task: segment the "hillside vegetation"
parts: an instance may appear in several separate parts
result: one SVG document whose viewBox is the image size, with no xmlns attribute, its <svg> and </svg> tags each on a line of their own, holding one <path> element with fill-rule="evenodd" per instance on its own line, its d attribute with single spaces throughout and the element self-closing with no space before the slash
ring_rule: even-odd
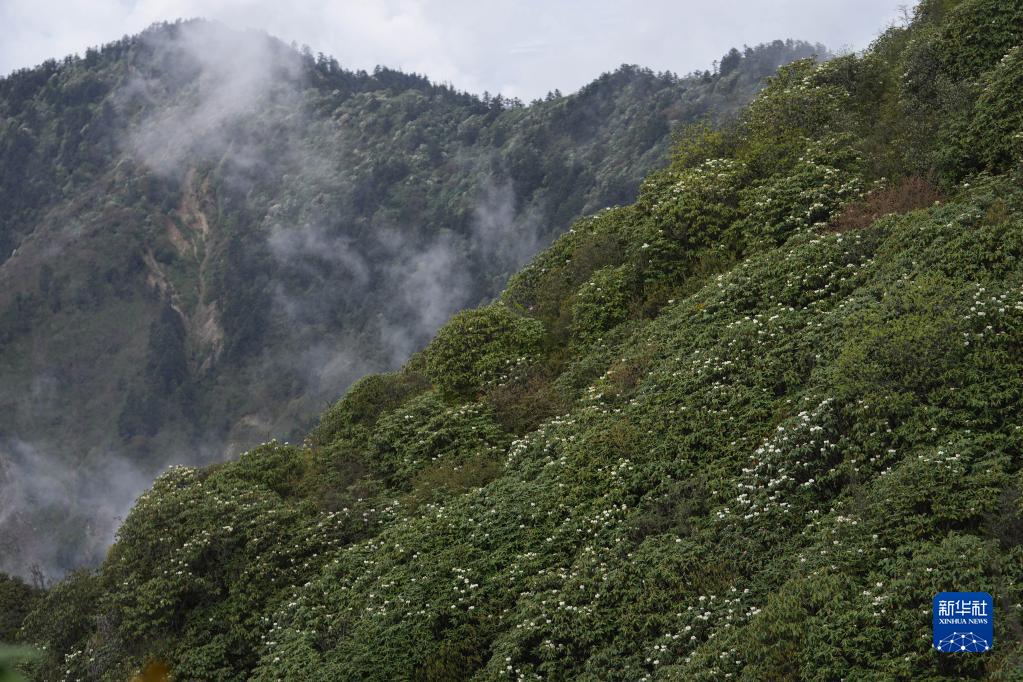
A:
<svg viewBox="0 0 1023 682">
<path fill-rule="evenodd" d="M 819 51 L 808 43 L 778 41 L 735 53 L 719 71 L 676 76 L 625 65 L 568 96 L 555 93 L 528 105 L 496 95 L 478 97 L 383 67 L 370 73 L 345 70 L 335 60 L 288 47 L 262 34 L 233 31 L 213 23 L 191 21 L 164 25 L 71 58 L 0 78 L 0 461 L 0 499 L 27 487 L 15 512 L 0 500 L 0 541 L 18 548 L 0 557 L 0 569 L 26 574 L 34 562 L 57 578 L 70 567 L 98 564 L 112 539 L 113 521 L 166 464 L 221 461 L 274 436 L 297 440 L 352 381 L 368 373 L 397 369 L 455 312 L 495 298 L 513 273 L 586 212 L 634 200 L 641 178 L 663 163 L 673 127 L 704 118 L 729 119 L 780 65 Z"/>
<path fill-rule="evenodd" d="M 670 167 L 648 175 L 635 202 L 584 217 L 512 278 L 498 301 L 454 316 L 399 372 L 365 377 L 325 413 L 301 444 L 267 442 L 228 464 L 171 470 L 137 502 L 100 571 L 75 573 L 43 595 L 17 593 L 30 608 L 18 636 L 45 652 L 27 671 L 39 679 L 122 679 L 148 666 L 182 680 L 528 679 L 855 680 L 1020 679 L 1023 662 L 1023 188 L 1019 182 L 1023 156 L 1023 3 L 1000 0 L 924 0 L 909 25 L 886 30 L 866 53 L 785 67 L 731 127 L 690 127 L 674 148 Z M 931 649 L 931 599 L 943 590 L 988 591 L 995 597 L 995 649 L 982 655 L 945 655 Z"/>
</svg>

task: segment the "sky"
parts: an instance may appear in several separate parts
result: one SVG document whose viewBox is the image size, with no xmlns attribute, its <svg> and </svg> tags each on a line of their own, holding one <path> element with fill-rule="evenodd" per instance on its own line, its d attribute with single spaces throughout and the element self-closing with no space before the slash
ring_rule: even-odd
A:
<svg viewBox="0 0 1023 682">
<path fill-rule="evenodd" d="M 0 0 L 0 75 L 139 32 L 153 22 L 196 17 L 215 19 L 235 28 L 255 28 L 333 56 L 348 69 L 369 69 L 378 64 L 422 74 L 476 94 L 486 91 L 529 100 L 556 88 L 568 93 L 625 62 L 681 74 L 707 68 L 730 48 L 788 37 L 826 44 L 833 51 L 865 48 L 882 29 L 901 18 L 900 7 L 913 0 L 515 0 L 147 0 Z"/>
</svg>

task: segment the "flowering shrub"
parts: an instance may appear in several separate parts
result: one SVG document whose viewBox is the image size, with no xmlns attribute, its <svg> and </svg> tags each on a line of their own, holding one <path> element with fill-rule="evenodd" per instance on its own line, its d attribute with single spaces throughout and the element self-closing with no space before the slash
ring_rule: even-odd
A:
<svg viewBox="0 0 1023 682">
<path fill-rule="evenodd" d="M 1020 616 L 1023 509 L 1013 492 L 1020 484 L 1023 317 L 1023 235 L 996 210 L 1015 216 L 1023 195 L 1011 179 L 987 178 L 938 207 L 883 218 L 847 234 L 797 230 L 779 246 L 767 243 L 740 263 L 661 307 L 655 318 L 619 325 L 592 342 L 577 340 L 555 384 L 576 397 L 516 436 L 502 428 L 489 399 L 454 402 L 436 389 L 392 400 L 395 376 L 363 389 L 338 413 L 346 426 L 330 443 L 296 447 L 272 442 L 216 469 L 171 471 L 137 502 L 103 570 L 51 593 L 28 619 L 27 632 L 60 655 L 45 662 L 51 678 L 124 677 L 151 660 L 167 660 L 177 678 L 272 679 L 410 678 L 427 669 L 440 676 L 504 679 L 577 678 L 613 673 L 627 679 L 954 677 L 1010 669 L 1020 645 L 1004 635 L 990 657 L 940 658 L 929 649 L 930 598 L 950 583 L 993 592 L 1008 622 Z M 325 480 L 353 487 L 329 507 L 311 503 L 293 482 Z M 345 478 L 326 475 L 346 457 L 363 462 Z M 628 271 L 609 267 L 591 277 L 612 280 Z M 65 606 L 76 618 L 52 618 Z"/>
<path fill-rule="evenodd" d="M 620 266 L 616 268 L 607 267 L 597 271 L 577 292 L 572 307 L 572 337 L 582 343 L 589 343 L 599 337 L 604 333 L 627 319 L 630 305 L 638 293 L 633 269 L 628 266 Z"/>
<path fill-rule="evenodd" d="M 406 675 L 423 667 L 498 678 L 579 677 L 613 669 L 632 679 L 664 675 L 698 679 L 807 675 L 918 676 L 952 663 L 959 674 L 975 670 L 975 661 L 938 662 L 928 650 L 929 600 L 941 583 L 934 567 L 943 566 L 984 589 L 994 589 L 993 576 L 959 555 L 971 546 L 1019 580 L 1023 579 L 991 545 L 982 522 L 1010 481 L 1008 460 L 975 445 L 981 437 L 1004 453 L 1023 444 L 1016 422 L 958 439 L 975 409 L 940 416 L 930 402 L 942 392 L 972 380 L 1018 386 L 1010 368 L 987 365 L 990 352 L 1013 347 L 1023 309 L 1023 289 L 982 292 L 964 279 L 900 281 L 907 266 L 929 274 L 955 253 L 957 272 L 975 278 L 1016 261 L 1015 245 L 991 259 L 984 235 L 1004 228 L 981 222 L 968 238 L 948 220 L 971 211 L 965 204 L 889 219 L 851 235 L 807 233 L 744 263 L 667 308 L 647 327 L 637 329 L 570 414 L 551 418 L 506 448 L 505 472 L 489 484 L 393 524 L 379 540 L 354 546 L 290 608 L 281 609 L 256 675 L 259 680 L 314 670 L 325 676 Z M 977 313 L 996 305 L 999 322 L 960 351 L 918 343 L 919 363 L 932 363 L 933 373 L 890 379 L 920 390 L 899 397 L 869 372 L 852 377 L 845 369 L 856 344 L 895 343 L 901 314 L 924 316 L 941 304 L 940 321 L 954 317 L 957 332 L 936 332 L 935 341 L 953 345 L 959 332 L 977 333 Z M 614 390 L 616 369 L 621 363 L 639 368 L 634 388 L 623 396 Z M 991 414 L 1013 415 L 1012 397 L 987 402 Z M 699 493 L 699 503 L 668 502 L 675 488 Z M 873 350 L 860 359 L 885 368 L 885 351 Z M 380 648 L 403 640 L 417 642 L 415 649 Z M 897 284 L 896 294 L 887 300 L 872 293 Z M 862 333 L 863 326 L 879 325 L 881 337 Z M 847 653 L 848 637 L 866 647 Z"/>
<path fill-rule="evenodd" d="M 807 139 L 819 139 L 834 131 L 848 128 L 851 112 L 849 91 L 817 78 L 815 63 L 811 60 L 802 60 L 783 67 L 764 90 L 744 112 L 741 121 L 742 140 L 735 154 L 746 163 L 754 174 L 762 177 L 777 172 L 784 172 L 801 154 Z"/>
<path fill-rule="evenodd" d="M 344 397 L 323 413 L 316 428 L 310 433 L 310 442 L 320 445 L 327 445 L 333 442 L 339 437 L 351 433 L 352 429 L 358 427 L 371 427 L 382 414 L 397 407 L 402 403 L 427 388 L 428 384 L 425 378 L 413 372 L 402 372 L 390 374 L 372 375 L 363 378 L 350 387 Z"/>
<path fill-rule="evenodd" d="M 473 403 L 450 407 L 437 392 L 429 392 L 405 402 L 401 407 L 381 419 L 368 442 L 368 458 L 377 475 L 386 480 L 395 488 L 405 488 L 414 473 L 439 462 L 461 464 L 471 459 L 490 459 L 507 441 L 507 435 L 498 427 L 489 414 L 481 405 Z"/>
<path fill-rule="evenodd" d="M 454 395 L 468 395 L 482 388 L 485 383 L 499 378 L 504 369 L 521 358 L 530 356 L 539 349 L 543 333 L 542 323 L 517 315 L 502 304 L 493 304 L 478 309 L 465 311 L 454 316 L 439 332 L 424 352 L 426 372 L 430 379 L 444 391 Z"/>
<path fill-rule="evenodd" d="M 1019 94 L 1023 89 L 1023 47 L 1017 45 L 1008 51 L 995 68 L 985 77 L 967 135 L 971 151 L 987 169 L 996 171 L 1009 169 L 1023 162 L 1023 113 L 1019 101 Z"/>
<path fill-rule="evenodd" d="M 945 72 L 956 80 L 970 80 L 975 79 L 992 67 L 1011 49 L 1023 43 L 1023 9 L 1017 3 L 998 0 L 965 0 L 957 5 L 941 23 L 937 47 Z"/>
<path fill-rule="evenodd" d="M 639 217 L 635 207 L 607 209 L 578 222 L 549 248 L 540 254 L 520 272 L 511 278 L 502 298 L 506 303 L 541 319 L 556 338 L 563 340 L 568 333 L 571 319 L 563 304 L 595 271 L 607 266 L 621 265 L 637 247 L 635 234 Z"/>
<path fill-rule="evenodd" d="M 729 228 L 738 218 L 739 192 L 745 180 L 744 165 L 731 159 L 711 159 L 695 167 L 658 177 L 644 185 L 640 203 L 649 215 L 647 233 L 635 257 L 647 286 L 681 281 L 692 274 L 699 261 L 709 253 L 731 253 L 735 246 L 727 242 Z"/>
<path fill-rule="evenodd" d="M 796 232 L 803 232 L 823 226 L 844 204 L 861 197 L 864 191 L 864 181 L 857 171 L 860 159 L 847 139 L 827 138 L 819 142 L 811 142 L 804 153 L 788 173 L 777 175 L 744 191 L 739 209 L 742 216 L 733 229 L 736 234 L 735 240 L 748 250 L 781 244 Z"/>
</svg>

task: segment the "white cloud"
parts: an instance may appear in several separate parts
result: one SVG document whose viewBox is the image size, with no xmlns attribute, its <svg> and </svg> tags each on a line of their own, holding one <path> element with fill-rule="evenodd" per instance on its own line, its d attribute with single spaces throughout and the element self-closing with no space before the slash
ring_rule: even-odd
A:
<svg viewBox="0 0 1023 682">
<path fill-rule="evenodd" d="M 898 15 L 899 0 L 777 0 L 769 3 L 746 0 L 559 0 L 523 0 L 500 2 L 477 0 L 215 0 L 0 0 L 0 74 L 138 32 L 155 21 L 204 16 L 238 28 L 258 28 L 287 41 L 303 43 L 337 58 L 345 67 L 371 69 L 376 63 L 417 72 L 472 92 L 488 90 L 529 99 L 556 87 L 568 92 L 622 63 L 635 63 L 658 70 L 683 72 L 705 68 L 730 47 L 790 37 L 822 42 L 834 49 L 844 46 L 861 48 Z"/>
</svg>

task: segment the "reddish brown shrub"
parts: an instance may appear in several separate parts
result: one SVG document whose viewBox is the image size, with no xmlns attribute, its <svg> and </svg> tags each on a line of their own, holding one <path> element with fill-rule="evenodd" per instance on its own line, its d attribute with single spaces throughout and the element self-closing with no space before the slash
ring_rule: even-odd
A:
<svg viewBox="0 0 1023 682">
<path fill-rule="evenodd" d="M 833 232 L 844 232 L 866 228 L 884 215 L 905 213 L 916 209 L 927 208 L 944 200 L 944 194 L 929 180 L 920 176 L 911 176 L 892 186 L 873 191 L 861 200 L 850 203 L 836 216 L 830 222 L 827 229 Z"/>
<path fill-rule="evenodd" d="M 570 403 L 561 392 L 552 385 L 552 376 L 542 368 L 532 368 L 523 375 L 514 377 L 507 382 L 491 389 L 486 396 L 487 402 L 493 407 L 496 421 L 508 432 L 520 435 L 532 430 L 548 417 L 563 413 L 569 409 Z"/>
</svg>

